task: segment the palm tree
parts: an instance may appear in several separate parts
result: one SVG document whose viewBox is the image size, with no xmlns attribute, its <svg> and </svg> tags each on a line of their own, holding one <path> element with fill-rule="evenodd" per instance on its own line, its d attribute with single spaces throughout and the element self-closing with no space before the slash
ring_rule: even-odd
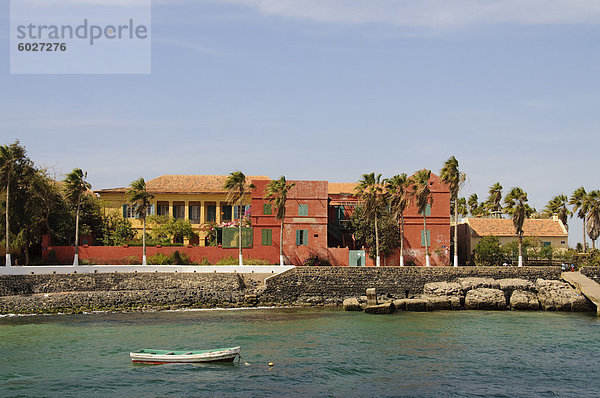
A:
<svg viewBox="0 0 600 398">
<path fill-rule="evenodd" d="M 587 196 L 586 200 L 587 216 L 587 233 L 589 237 L 592 241 L 592 249 L 595 250 L 595 242 L 599 235 L 600 237 L 600 191 L 595 190 L 590 192 Z"/>
<path fill-rule="evenodd" d="M 532 214 L 533 210 L 527 203 L 528 202 L 527 193 L 518 187 L 514 187 L 504 199 L 505 207 L 505 211 L 512 216 L 513 223 L 518 240 L 519 255 L 518 266 L 522 267 L 523 263 L 522 254 L 523 225 L 526 218 L 527 218 Z"/>
<path fill-rule="evenodd" d="M 433 198 L 429 186 L 429 181 L 431 174 L 430 170 L 423 169 L 417 172 L 411 177 L 412 195 L 415 198 L 415 202 L 419 213 L 423 215 L 424 231 L 424 237 L 426 257 L 426 266 L 430 267 L 429 244 L 428 233 L 426 223 L 426 212 L 428 205 L 433 205 Z"/>
<path fill-rule="evenodd" d="M 588 209 L 587 208 L 587 200 L 586 202 L 587 195 L 586 191 L 584 187 L 580 187 L 574 191 L 570 198 L 569 204 L 573 206 L 573 214 L 577 211 L 577 216 L 582 219 L 583 223 L 583 252 L 586 253 L 586 217 Z"/>
<path fill-rule="evenodd" d="M 371 174 L 364 174 L 362 179 L 358 181 L 356 189 L 359 199 L 364 207 L 365 214 L 367 218 L 373 218 L 374 220 L 376 244 L 376 266 L 380 267 L 379 237 L 378 224 L 378 213 L 383 202 L 384 202 L 383 191 L 383 187 L 381 179 L 381 174 L 369 173 Z"/>
<path fill-rule="evenodd" d="M 453 156 L 444 163 L 444 164 L 440 172 L 440 177 L 443 182 L 448 185 L 450 192 L 452 201 L 454 205 L 454 267 L 458 267 L 458 207 L 459 207 L 458 200 L 458 196 L 461 184 L 465 181 L 465 174 L 459 171 L 459 161 Z"/>
<path fill-rule="evenodd" d="M 130 188 L 127 192 L 128 199 L 132 206 L 134 207 L 137 217 L 142 219 L 143 227 L 143 237 L 142 235 L 143 250 L 142 265 L 146 265 L 146 220 L 148 209 L 150 209 L 151 205 L 150 201 L 154 198 L 154 195 L 148 192 L 146 188 L 146 184 L 144 178 L 141 177 L 130 184 Z"/>
<path fill-rule="evenodd" d="M 75 253 L 73 265 L 78 265 L 78 251 L 79 229 L 79 218 L 81 199 L 82 195 L 88 190 L 91 189 L 91 185 L 85 180 L 87 177 L 87 173 L 76 167 L 71 173 L 68 173 L 64 181 L 66 183 L 65 188 L 68 200 L 76 207 L 76 221 L 75 244 Z"/>
<path fill-rule="evenodd" d="M 19 145 L 18 139 L 14 144 L 0 146 L 0 181 L 6 188 L 5 228 L 6 226 L 5 237 L 5 247 L 6 251 L 5 258 L 6 266 L 11 267 L 10 242 L 9 213 L 10 195 L 10 187 L 12 180 L 14 177 L 15 168 L 19 160 L 25 157 L 25 149 Z"/>
<path fill-rule="evenodd" d="M 404 213 L 410 202 L 410 193 L 408 190 L 410 182 L 406 174 L 402 173 L 385 180 L 385 186 L 390 202 L 390 207 L 394 216 L 400 223 L 400 266 L 404 266 L 404 257 L 403 253 L 404 245 Z"/>
<path fill-rule="evenodd" d="M 227 199 L 230 204 L 239 206 L 239 230 L 238 235 L 239 257 L 239 265 L 243 266 L 242 247 L 242 214 L 241 207 L 246 195 L 250 190 L 255 188 L 254 184 L 246 182 L 246 176 L 240 171 L 234 171 L 228 176 L 224 185 L 224 189 L 228 190 L 228 195 Z"/>
<path fill-rule="evenodd" d="M 568 204 L 568 199 L 566 195 L 561 195 L 554 196 L 548 203 L 544 211 L 546 215 L 551 217 L 556 214 L 565 226 L 568 231 L 568 226 L 567 222 L 568 218 L 572 213 L 567 206 Z"/>
<path fill-rule="evenodd" d="M 468 199 L 467 203 L 469 212 L 472 216 L 476 216 L 481 213 L 480 212 L 480 208 L 478 200 L 478 195 L 474 192 Z"/>
<path fill-rule="evenodd" d="M 486 202 L 486 206 L 491 214 L 496 218 L 500 218 L 500 216 L 502 209 L 502 190 L 503 188 L 499 182 L 497 182 L 489 188 L 489 194 L 488 198 Z"/>
<path fill-rule="evenodd" d="M 286 208 L 287 197 L 289 192 L 295 185 L 295 183 L 287 183 L 286 178 L 282 175 L 279 180 L 270 180 L 266 187 L 265 198 L 274 206 L 277 212 L 276 215 L 276 219 L 280 221 L 281 225 L 280 236 L 280 266 L 284 265 L 283 243 L 284 227 L 284 223 Z"/>
</svg>

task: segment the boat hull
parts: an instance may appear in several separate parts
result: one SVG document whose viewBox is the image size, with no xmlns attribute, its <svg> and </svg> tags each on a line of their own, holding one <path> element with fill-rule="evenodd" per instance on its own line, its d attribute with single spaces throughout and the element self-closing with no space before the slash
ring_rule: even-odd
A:
<svg viewBox="0 0 600 398">
<path fill-rule="evenodd" d="M 143 350 L 139 352 L 131 352 L 130 355 L 132 362 L 137 363 L 156 364 L 179 363 L 198 363 L 221 362 L 233 362 L 235 358 L 240 356 L 240 347 L 233 347 L 233 348 L 213 350 L 200 352 L 180 353 L 168 353 L 164 354 L 160 353 L 153 353 L 152 350 Z"/>
</svg>

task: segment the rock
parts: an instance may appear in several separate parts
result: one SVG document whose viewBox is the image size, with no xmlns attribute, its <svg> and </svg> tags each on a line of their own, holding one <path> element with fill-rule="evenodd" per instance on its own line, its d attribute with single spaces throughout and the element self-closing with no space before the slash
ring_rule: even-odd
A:
<svg viewBox="0 0 600 398">
<path fill-rule="evenodd" d="M 530 291 L 520 290 L 514 290 L 510 297 L 510 307 L 514 310 L 540 310 L 540 304 L 536 293 Z"/>
<path fill-rule="evenodd" d="M 592 311 L 593 307 L 584 296 L 579 293 L 568 284 L 567 283 L 555 280 L 550 280 L 538 279 L 536 282 L 536 287 L 538 291 L 538 298 L 541 305 L 544 310 L 566 311 L 576 311 L 580 312 L 585 311 Z"/>
<path fill-rule="evenodd" d="M 495 280 L 491 278 L 471 277 L 466 278 L 459 278 L 457 280 L 461 287 L 464 293 L 474 289 L 481 288 L 499 289 L 499 283 Z"/>
<path fill-rule="evenodd" d="M 461 285 L 456 282 L 433 282 L 431 283 L 427 283 L 424 285 L 423 294 L 430 296 L 452 296 L 461 294 Z"/>
<path fill-rule="evenodd" d="M 461 308 L 461 296 L 456 295 L 454 296 L 444 296 L 426 295 L 422 295 L 421 299 L 426 301 L 426 311 L 448 310 L 457 309 Z"/>
<path fill-rule="evenodd" d="M 343 307 L 344 311 L 362 311 L 362 307 L 361 307 L 357 298 L 348 298 L 343 301 Z"/>
<path fill-rule="evenodd" d="M 389 303 L 385 303 L 373 306 L 367 306 L 365 309 L 365 313 L 374 314 L 389 314 L 394 312 L 395 311 L 395 307 L 393 303 L 391 302 L 387 302 Z"/>
<path fill-rule="evenodd" d="M 504 292 L 498 289 L 484 288 L 475 288 L 467 292 L 465 299 L 465 308 L 468 309 L 495 310 L 504 310 L 507 308 L 506 299 L 504 295 Z"/>
<path fill-rule="evenodd" d="M 518 290 L 536 292 L 535 284 L 529 280 L 516 278 L 511 278 L 509 279 L 501 279 L 497 280 L 500 289 L 504 291 L 508 291 L 512 292 Z"/>
<path fill-rule="evenodd" d="M 397 311 L 405 311 L 406 309 L 406 300 L 409 300 L 407 299 L 396 299 L 398 300 L 394 300 L 393 303 Z"/>
<path fill-rule="evenodd" d="M 406 311 L 413 311 L 422 312 L 427 310 L 427 301 L 423 299 L 401 299 L 404 301 L 404 305 L 406 309 Z"/>
<path fill-rule="evenodd" d="M 376 290 L 375 288 L 368 288 L 367 290 L 366 288 L 367 302 L 367 306 L 377 306 L 378 304 Z"/>
</svg>

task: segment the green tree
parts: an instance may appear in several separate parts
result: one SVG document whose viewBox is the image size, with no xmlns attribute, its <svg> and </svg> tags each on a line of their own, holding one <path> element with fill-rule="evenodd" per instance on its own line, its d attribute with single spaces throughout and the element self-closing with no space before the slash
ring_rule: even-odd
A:
<svg viewBox="0 0 600 398">
<path fill-rule="evenodd" d="M 245 174 L 240 171 L 234 171 L 227 177 L 224 187 L 228 192 L 228 197 L 227 199 L 230 204 L 239 206 L 240 211 L 238 213 L 240 218 L 238 225 L 239 229 L 238 234 L 239 260 L 239 265 L 243 266 L 242 245 L 242 205 L 246 195 L 248 193 L 256 187 L 251 183 L 247 183 Z"/>
<path fill-rule="evenodd" d="M 265 198 L 270 202 L 276 210 L 276 219 L 280 221 L 281 226 L 280 233 L 280 240 L 279 244 L 280 248 L 280 265 L 284 265 L 283 243 L 284 225 L 287 198 L 290 190 L 295 186 L 295 183 L 288 183 L 285 177 L 281 176 L 279 180 L 270 180 L 266 187 Z"/>
<path fill-rule="evenodd" d="M 586 200 L 587 214 L 587 233 L 589 237 L 592 241 L 592 250 L 595 250 L 595 242 L 600 234 L 600 191 L 595 190 L 588 193 Z"/>
<path fill-rule="evenodd" d="M 503 186 L 498 182 L 497 182 L 489 188 L 489 194 L 488 198 L 485 203 L 485 206 L 488 211 L 487 215 L 491 214 L 494 218 L 500 218 L 502 211 L 502 192 Z"/>
<path fill-rule="evenodd" d="M 573 214 L 577 211 L 577 217 L 581 218 L 583 223 L 583 240 L 582 245 L 584 254 L 586 251 L 586 218 L 588 209 L 587 208 L 587 195 L 586 191 L 584 187 L 580 187 L 574 191 L 569 200 L 569 204 L 573 206 Z"/>
<path fill-rule="evenodd" d="M 143 250 L 142 265 L 146 265 L 146 220 L 151 204 L 151 200 L 154 199 L 154 195 L 148 192 L 146 188 L 146 184 L 144 178 L 140 178 L 130 183 L 130 189 L 126 192 L 130 203 L 134 207 L 137 217 L 142 219 L 143 226 L 142 241 Z"/>
<path fill-rule="evenodd" d="M 380 267 L 380 248 L 379 241 L 378 218 L 379 212 L 382 204 L 385 200 L 383 193 L 383 185 L 381 179 L 381 174 L 369 173 L 371 174 L 364 174 L 362 179 L 358 181 L 356 189 L 357 194 L 366 217 L 374 220 L 375 243 L 376 251 L 376 266 Z"/>
<path fill-rule="evenodd" d="M 0 181 L 5 189 L 6 200 L 5 203 L 5 242 L 6 254 L 5 256 L 6 266 L 11 266 L 10 241 L 10 197 L 11 199 L 10 186 L 16 183 L 16 170 L 31 162 L 26 156 L 25 148 L 20 145 L 18 140 L 13 143 L 14 144 L 0 146 Z"/>
<path fill-rule="evenodd" d="M 102 241 L 105 246 L 119 246 L 131 241 L 135 236 L 135 232 L 129 219 L 123 217 L 116 212 L 111 212 L 103 219 Z"/>
<path fill-rule="evenodd" d="M 556 214 L 563 223 L 568 231 L 568 225 L 567 223 L 568 217 L 572 215 L 572 213 L 568 207 L 568 199 L 566 195 L 561 194 L 554 197 L 549 201 L 544 210 L 544 215 L 551 217 Z"/>
<path fill-rule="evenodd" d="M 190 220 L 178 219 L 172 218 L 168 216 L 148 216 L 147 221 L 152 224 L 152 231 L 154 239 L 153 243 L 160 244 L 169 244 L 174 242 L 181 243 L 183 242 L 184 238 L 191 239 L 195 237 L 195 235 Z"/>
<path fill-rule="evenodd" d="M 519 253 L 519 259 L 518 266 L 522 268 L 523 262 L 522 254 L 523 236 L 523 226 L 525 219 L 529 217 L 533 212 L 533 211 L 527 203 L 528 202 L 527 193 L 518 187 L 514 187 L 504 199 L 505 207 L 505 211 L 512 216 L 513 224 L 515 229 L 515 233 L 518 237 Z"/>
<path fill-rule="evenodd" d="M 455 226 L 454 231 L 454 239 L 453 243 L 454 255 L 454 267 L 458 267 L 458 213 L 459 207 L 458 198 L 460 188 L 466 177 L 464 173 L 460 172 L 458 160 L 453 156 L 444 163 L 444 164 L 440 172 L 440 177 L 441 181 L 448 185 L 450 191 L 452 204 L 454 212 L 454 222 Z"/>
<path fill-rule="evenodd" d="M 429 186 L 429 181 L 431 174 L 430 170 L 423 169 L 417 172 L 411 177 L 412 195 L 414 199 L 419 213 L 423 216 L 424 234 L 423 239 L 425 243 L 426 262 L 426 266 L 430 266 L 429 243 L 426 221 L 426 216 L 427 208 L 433 204 L 433 198 Z"/>
<path fill-rule="evenodd" d="M 356 242 L 359 247 L 364 246 L 369 249 L 369 257 L 375 260 L 377 259 L 377 250 L 370 250 L 379 246 L 379 255 L 386 257 L 394 254 L 401 244 L 401 238 L 397 218 L 388 209 L 385 203 L 380 203 L 378 211 L 377 225 L 378 227 L 377 242 L 375 238 L 375 220 L 373 216 L 368 216 L 364 206 L 357 207 L 351 217 L 351 223 Z"/>
<path fill-rule="evenodd" d="M 503 251 L 500 245 L 499 237 L 493 236 L 483 236 L 479 241 L 476 246 L 474 250 L 475 254 L 474 261 L 477 266 L 495 266 L 500 265 L 503 255 Z"/>
<path fill-rule="evenodd" d="M 68 173 L 64 181 L 67 198 L 73 205 L 76 209 L 75 238 L 75 253 L 73 265 L 79 265 L 78 260 L 79 220 L 81 201 L 82 197 L 87 191 L 91 189 L 91 185 L 85 180 L 87 177 L 87 173 L 76 167 L 71 173 Z"/>
<path fill-rule="evenodd" d="M 397 223 L 400 222 L 400 266 L 404 266 L 404 212 L 410 203 L 411 199 L 409 190 L 410 182 L 405 172 L 385 180 L 385 186 L 389 200 L 390 208 L 391 212 Z"/>
<path fill-rule="evenodd" d="M 467 202 L 468 206 L 468 210 L 471 215 L 471 216 L 475 217 L 481 214 L 480 207 L 478 200 L 478 196 L 475 192 L 468 198 Z"/>
</svg>

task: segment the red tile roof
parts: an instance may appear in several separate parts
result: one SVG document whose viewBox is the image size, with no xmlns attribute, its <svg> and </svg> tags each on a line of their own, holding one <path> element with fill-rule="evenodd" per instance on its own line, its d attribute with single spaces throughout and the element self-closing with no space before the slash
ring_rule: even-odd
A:
<svg viewBox="0 0 600 398">
<path fill-rule="evenodd" d="M 515 232 L 512 219 L 475 218 L 464 219 L 470 226 L 473 231 L 479 236 L 515 236 Z M 568 233 L 560 220 L 548 219 L 526 219 L 523 226 L 524 236 L 529 237 L 548 237 L 552 236 L 567 237 Z"/>
<path fill-rule="evenodd" d="M 328 193 L 331 194 L 354 194 L 356 193 L 355 189 L 358 184 L 356 183 L 328 183 Z"/>
<path fill-rule="evenodd" d="M 227 192 L 223 187 L 229 175 L 164 175 L 146 182 L 147 190 L 153 193 L 222 193 Z M 127 187 L 107 189 L 95 191 L 98 193 L 123 193 L 127 191 Z M 246 176 L 246 181 L 259 180 L 268 180 L 269 178 L 265 176 Z"/>
</svg>

